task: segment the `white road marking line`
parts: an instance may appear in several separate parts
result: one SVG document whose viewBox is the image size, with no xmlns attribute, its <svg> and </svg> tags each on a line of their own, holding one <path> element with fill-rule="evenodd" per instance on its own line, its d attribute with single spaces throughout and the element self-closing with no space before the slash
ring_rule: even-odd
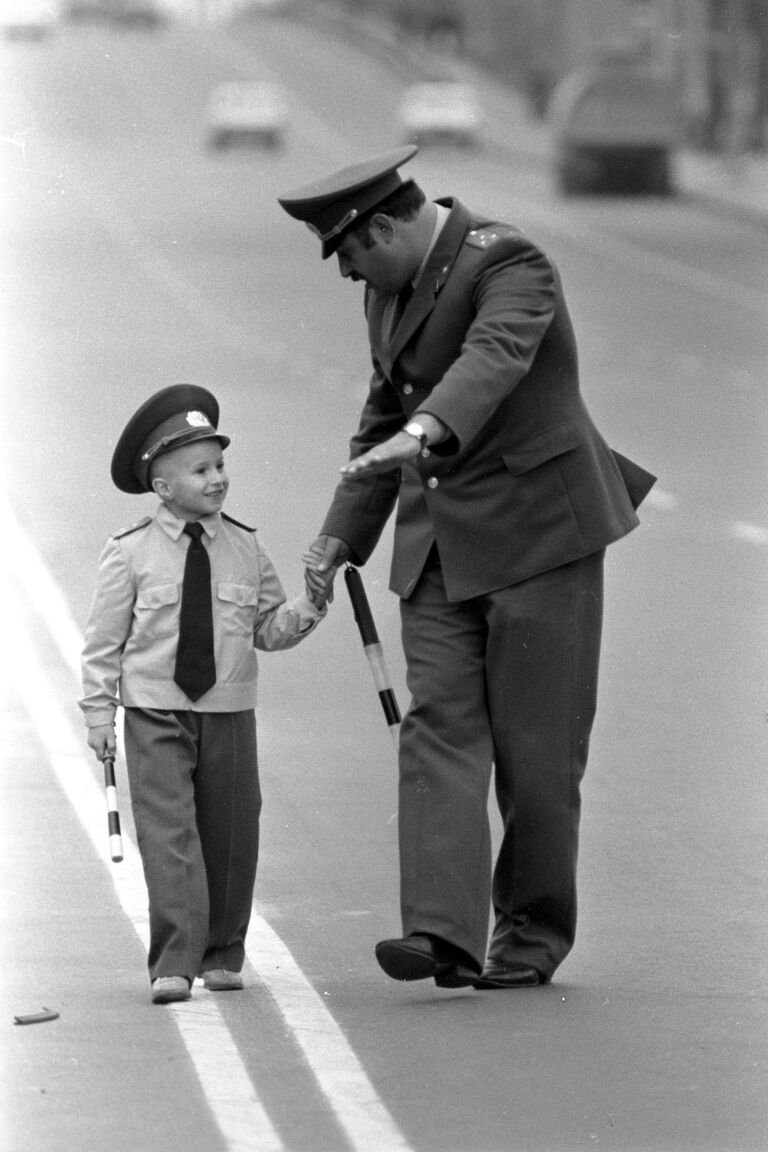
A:
<svg viewBox="0 0 768 1152">
<path fill-rule="evenodd" d="M 364 1152 L 405 1152 L 409 1145 L 380 1100 L 353 1051 L 319 995 L 298 966 L 280 938 L 263 918 L 255 912 L 249 930 L 249 941 L 246 948 L 247 958 L 262 978 L 302 1051 L 320 1086 L 353 1147 Z"/>
<path fill-rule="evenodd" d="M 410 1146 L 371 1084 L 342 1031 L 282 940 L 255 909 L 246 953 L 298 1043 L 322 1091 L 355 1152 L 410 1152 Z M 121 904 L 146 948 L 148 944 L 146 893 L 136 847 L 130 835 L 122 834 L 126 859 L 118 866 L 109 861 L 106 807 L 78 739 L 34 653 L 30 638 L 19 634 L 7 650 L 22 653 L 29 667 L 18 666 L 19 687 L 30 718 L 46 716 L 45 731 L 40 732 L 56 775 L 103 862 L 108 867 Z M 284 1147 L 263 1108 L 212 997 L 196 989 L 193 1001 L 170 1006 L 215 1117 L 228 1143 L 228 1152 L 284 1152 Z M 15 563 L 15 577 L 43 617 L 68 668 L 79 684 L 82 637 L 57 583 L 5 498 L 0 497 L 0 514 L 7 533 L 6 564 Z M 23 630 L 18 614 L 11 611 L 10 588 L 0 588 L 0 612 L 10 617 L 5 635 L 10 638 L 11 625 L 22 634 Z"/>
<path fill-rule="evenodd" d="M 83 638 L 58 584 L 43 561 L 31 539 L 18 522 L 7 498 L 0 496 L 0 517 L 7 530 L 7 548 L 4 567 L 9 575 L 17 576 L 29 599 L 43 616 L 46 624 L 57 647 L 76 683 L 80 683 L 80 654 L 83 644 Z M 3 610 L 8 612 L 8 602 L 3 598 Z"/>
</svg>

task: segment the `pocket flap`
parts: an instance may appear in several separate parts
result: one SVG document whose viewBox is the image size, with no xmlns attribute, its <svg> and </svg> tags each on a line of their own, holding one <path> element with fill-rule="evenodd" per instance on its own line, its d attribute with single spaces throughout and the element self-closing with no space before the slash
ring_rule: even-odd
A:
<svg viewBox="0 0 768 1152">
<path fill-rule="evenodd" d="M 179 587 L 175 584 L 169 584 L 157 585 L 139 589 L 137 593 L 136 603 L 138 608 L 151 609 L 156 609 L 176 603 L 179 598 Z"/>
<path fill-rule="evenodd" d="M 503 454 L 504 463 L 512 475 L 520 475 L 542 464 L 579 446 L 583 439 L 578 428 L 573 425 L 561 425 L 542 433 L 514 451 Z"/>
<path fill-rule="evenodd" d="M 254 606 L 258 604 L 258 588 L 254 586 L 234 583 L 228 583 L 220 582 L 218 585 L 218 598 L 223 601 L 233 603 L 239 607 Z"/>
</svg>

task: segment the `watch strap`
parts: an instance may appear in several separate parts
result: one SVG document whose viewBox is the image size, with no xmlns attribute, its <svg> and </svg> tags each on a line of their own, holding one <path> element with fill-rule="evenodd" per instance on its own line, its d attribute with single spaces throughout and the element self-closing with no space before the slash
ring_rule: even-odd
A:
<svg viewBox="0 0 768 1152">
<path fill-rule="evenodd" d="M 406 424 L 403 429 L 408 435 L 412 436 L 418 440 L 422 450 L 428 447 L 427 435 L 422 426 L 416 421 L 411 421 Z"/>
</svg>

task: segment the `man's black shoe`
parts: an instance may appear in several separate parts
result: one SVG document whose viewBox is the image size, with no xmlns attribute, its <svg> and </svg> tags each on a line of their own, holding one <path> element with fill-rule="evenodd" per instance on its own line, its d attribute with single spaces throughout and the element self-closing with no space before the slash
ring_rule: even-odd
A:
<svg viewBox="0 0 768 1152">
<path fill-rule="evenodd" d="M 425 935 L 416 934 L 405 938 L 392 939 L 379 942 L 375 949 L 377 961 L 386 974 L 395 980 L 412 981 L 433 977 L 438 987 L 455 988 L 473 986 L 479 976 L 460 960 L 462 953 L 447 943 Z"/>
<path fill-rule="evenodd" d="M 514 966 L 507 966 L 490 963 L 485 967 L 481 976 L 474 981 L 474 987 L 481 990 L 506 989 L 536 986 L 546 981 L 535 967 L 518 965 Z"/>
</svg>

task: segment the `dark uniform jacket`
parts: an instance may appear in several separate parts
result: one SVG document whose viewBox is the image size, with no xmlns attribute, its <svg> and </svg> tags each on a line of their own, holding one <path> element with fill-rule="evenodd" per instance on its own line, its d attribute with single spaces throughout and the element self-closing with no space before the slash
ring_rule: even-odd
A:
<svg viewBox="0 0 768 1152">
<path fill-rule="evenodd" d="M 448 599 L 462 600 L 510 585 L 595 552 L 628 533 L 638 522 L 634 509 L 654 483 L 654 477 L 609 448 L 594 425 L 580 394 L 576 344 L 558 273 L 551 261 L 515 227 L 471 215 L 458 201 L 448 199 L 450 213 L 391 341 L 386 325 L 388 298 L 368 289 L 365 303 L 374 370 L 358 430 L 350 443 L 353 458 L 396 433 L 417 410 L 434 414 L 453 432 L 450 438 L 399 470 L 376 476 L 344 479 L 338 487 L 321 531 L 344 539 L 352 548 L 352 563 L 363 564 L 370 555 L 393 508 L 398 503 L 390 582 L 391 590 L 405 598 L 413 591 L 433 542 L 437 542 Z"/>
</svg>

